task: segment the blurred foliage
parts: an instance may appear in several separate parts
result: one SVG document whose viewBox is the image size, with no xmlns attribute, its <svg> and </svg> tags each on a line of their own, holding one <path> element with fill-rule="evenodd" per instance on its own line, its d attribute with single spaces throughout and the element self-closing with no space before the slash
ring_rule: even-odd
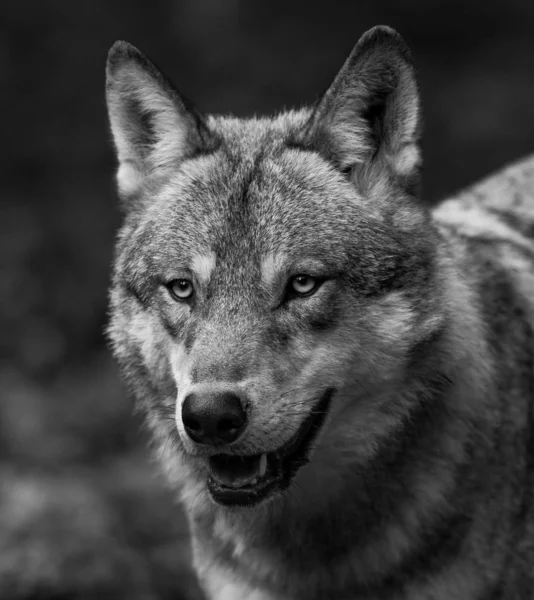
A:
<svg viewBox="0 0 534 600">
<path fill-rule="evenodd" d="M 104 66 L 107 49 L 115 39 L 126 39 L 146 52 L 204 112 L 267 113 L 313 101 L 328 84 L 361 32 L 376 23 L 386 23 L 398 28 L 414 51 L 425 107 L 425 200 L 430 203 L 534 148 L 534 4 L 529 0 L 510 0 L 506 2 L 415 0 L 372 2 L 280 0 L 261 2 L 250 0 L 163 0 L 141 3 L 45 0 L 30 2 L 4 1 L 0 7 L 0 75 L 3 149 L 0 198 L 0 575 L 1 600 L 40 598 L 200 598 L 190 567 L 186 523 L 148 457 L 145 441 L 104 343 L 108 281 L 114 233 L 120 221 L 112 181 L 114 162 L 104 105 Z"/>
</svg>

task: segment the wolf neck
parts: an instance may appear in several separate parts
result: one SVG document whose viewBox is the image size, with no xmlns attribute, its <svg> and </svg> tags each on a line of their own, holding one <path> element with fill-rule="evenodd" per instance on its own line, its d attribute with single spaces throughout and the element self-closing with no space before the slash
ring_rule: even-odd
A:
<svg viewBox="0 0 534 600">
<path fill-rule="evenodd" d="M 393 581 L 397 573 L 404 572 L 416 561 L 420 570 L 426 559 L 430 570 L 445 562 L 458 548 L 468 528 L 473 494 L 469 482 L 475 480 L 470 475 L 484 451 L 483 439 L 488 427 L 479 415 L 487 412 L 480 405 L 486 401 L 484 332 L 468 307 L 460 316 L 451 310 L 443 328 L 430 339 L 414 355 L 413 374 L 400 393 L 410 404 L 409 412 L 392 434 L 381 441 L 376 456 L 365 465 L 353 465 L 338 457 L 340 481 L 336 493 L 318 506 L 314 500 L 318 490 L 332 489 L 321 477 L 321 469 L 317 469 L 314 489 L 297 489 L 284 500 L 254 512 L 241 514 L 216 514 L 206 532 L 224 550 L 231 562 L 251 573 L 262 573 L 270 580 L 266 564 L 271 564 L 274 585 L 275 573 L 293 573 L 309 579 L 311 571 L 319 589 L 321 576 L 328 564 L 328 581 L 337 580 L 331 569 L 339 568 L 339 578 L 352 574 L 357 585 L 368 587 L 384 580 Z M 450 297 L 464 307 L 474 306 L 466 285 L 456 277 L 448 280 L 450 269 L 444 264 L 443 274 Z M 470 340 L 478 340 L 475 354 Z M 449 531 L 455 531 L 455 537 L 450 538 Z"/>
</svg>

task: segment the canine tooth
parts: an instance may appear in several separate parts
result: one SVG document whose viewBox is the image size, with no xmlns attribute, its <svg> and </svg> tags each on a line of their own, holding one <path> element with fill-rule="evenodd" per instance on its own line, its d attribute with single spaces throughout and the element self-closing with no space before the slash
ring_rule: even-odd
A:
<svg viewBox="0 0 534 600">
<path fill-rule="evenodd" d="M 259 468 L 258 473 L 259 477 L 263 477 L 265 475 L 267 466 L 267 456 L 265 453 L 261 455 L 259 463 Z"/>
</svg>

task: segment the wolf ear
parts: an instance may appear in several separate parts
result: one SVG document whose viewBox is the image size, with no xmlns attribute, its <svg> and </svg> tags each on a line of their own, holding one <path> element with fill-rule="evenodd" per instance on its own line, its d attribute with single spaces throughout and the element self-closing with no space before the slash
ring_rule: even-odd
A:
<svg viewBox="0 0 534 600">
<path fill-rule="evenodd" d="M 138 50 L 126 42 L 118 41 L 111 48 L 108 55 L 106 75 L 106 98 L 110 123 L 119 163 L 117 178 L 120 196 L 127 197 L 138 191 L 146 177 L 155 171 L 164 172 L 175 167 L 184 159 L 213 146 L 214 138 L 202 119 L 154 65 Z"/>
<path fill-rule="evenodd" d="M 389 27 L 377 26 L 368 31 L 361 37 L 333 82 L 316 107 L 304 134 L 304 143 L 322 154 L 342 171 L 354 171 L 354 179 L 360 185 L 367 187 L 377 181 L 377 174 L 382 173 L 385 166 L 409 186 L 418 176 L 420 157 L 418 144 L 420 135 L 420 105 L 416 78 L 409 51 L 401 36 Z"/>
</svg>

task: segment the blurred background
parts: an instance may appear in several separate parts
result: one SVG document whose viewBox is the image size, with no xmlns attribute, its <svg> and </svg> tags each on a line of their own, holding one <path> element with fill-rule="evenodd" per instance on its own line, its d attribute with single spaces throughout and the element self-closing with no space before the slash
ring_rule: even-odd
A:
<svg viewBox="0 0 534 600">
<path fill-rule="evenodd" d="M 0 599 L 5 600 L 106 598 L 195 600 L 201 598 L 189 565 L 189 549 L 185 522 L 150 458 L 144 434 L 105 345 L 106 297 L 114 234 L 120 221 L 113 187 L 114 161 L 104 102 L 104 69 L 107 50 L 115 39 L 127 39 L 148 55 L 202 111 L 246 115 L 272 112 L 314 101 L 332 78 L 361 33 L 374 24 L 385 23 L 398 29 L 412 48 L 420 78 L 425 110 L 425 201 L 431 203 L 516 158 L 534 151 L 534 1 L 453 0 L 321 1 L 305 0 L 155 0 L 137 3 L 84 1 L 2 1 L 0 8 L 1 171 L 0 184 Z"/>
</svg>

